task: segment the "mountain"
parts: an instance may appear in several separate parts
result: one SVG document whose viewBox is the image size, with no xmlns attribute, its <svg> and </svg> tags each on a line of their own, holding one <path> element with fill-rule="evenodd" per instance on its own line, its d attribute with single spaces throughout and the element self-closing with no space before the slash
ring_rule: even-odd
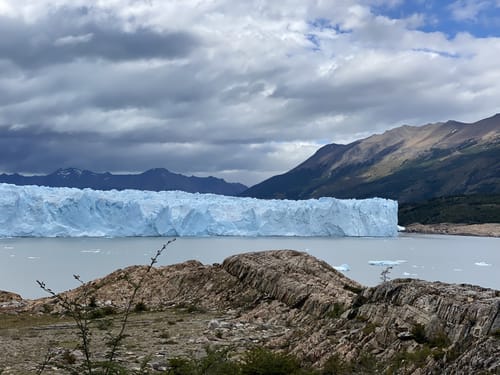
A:
<svg viewBox="0 0 500 375">
<path fill-rule="evenodd" d="M 262 198 L 276 198 L 299 199 L 315 198 L 323 196 L 334 196 L 338 198 L 365 198 L 374 196 L 395 199 L 401 202 L 416 202 L 438 197 L 467 194 L 500 194 L 500 113 L 492 117 L 470 124 L 451 121 L 420 126 L 403 126 L 346 145 L 332 144 L 323 147 L 307 160 L 288 172 L 271 178 L 248 189 L 241 195 Z"/>
<path fill-rule="evenodd" d="M 131 189 L 157 191 L 172 190 L 179 190 L 193 193 L 197 192 L 202 193 L 211 193 L 225 195 L 237 195 L 247 188 L 245 185 L 237 183 L 229 183 L 222 179 L 211 177 L 204 177 L 186 176 L 179 174 L 173 173 L 166 169 L 158 168 L 149 170 L 140 174 L 126 174 L 96 173 L 91 171 L 74 168 L 68 168 L 64 169 L 60 169 L 48 175 L 40 176 L 25 176 L 17 174 L 0 174 L 0 183 L 6 183 L 18 185 L 35 185 L 53 187 L 62 187 L 89 188 L 97 190 L 108 190 L 115 189 L 120 190 Z"/>
</svg>

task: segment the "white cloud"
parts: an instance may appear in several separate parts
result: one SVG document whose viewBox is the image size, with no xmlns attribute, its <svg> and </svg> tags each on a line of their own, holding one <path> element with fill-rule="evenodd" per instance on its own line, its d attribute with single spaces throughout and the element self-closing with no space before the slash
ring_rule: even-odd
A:
<svg viewBox="0 0 500 375">
<path fill-rule="evenodd" d="M 55 46 L 61 46 L 85 43 L 89 42 L 93 37 L 93 33 L 87 33 L 87 34 L 75 36 L 71 35 L 61 37 L 55 40 L 54 43 Z"/>
<path fill-rule="evenodd" d="M 478 14 L 491 6 L 491 1 L 465 0 L 460 0 L 453 2 L 450 6 L 451 11 L 454 18 L 459 21 L 467 21 L 465 20 L 473 21 L 477 20 Z"/>
<path fill-rule="evenodd" d="M 497 57 L 500 53 L 500 38 L 476 38 L 464 32 L 451 39 L 441 32 L 426 33 L 417 29 L 430 20 L 419 13 L 400 20 L 375 14 L 370 1 L 340 0 L 336 2 L 285 0 L 279 2 L 214 0 L 150 1 L 116 0 L 88 1 L 76 0 L 0 1 L 0 9 L 10 9 L 9 21 L 0 25 L 6 36 L 0 37 L 0 127 L 19 123 L 33 133 L 32 143 L 44 136 L 54 145 L 67 134 L 82 135 L 81 152 L 101 157 L 75 159 L 89 163 L 75 167 L 127 170 L 163 166 L 179 172 L 212 174 L 234 178 L 250 183 L 291 168 L 311 154 L 323 143 L 349 141 L 405 123 L 419 124 L 450 119 L 473 121 L 499 111 L 500 83 Z M 34 157 L 8 164 L 14 156 L 0 153 L 1 169 L 41 169 Z M 456 2 L 470 8 L 456 14 L 466 20 L 477 15 L 479 3 Z M 397 2 L 388 0 L 381 5 L 397 6 Z M 14 42 L 31 47 L 19 49 Z M 101 143 L 106 150 L 96 149 Z"/>
<path fill-rule="evenodd" d="M 4 0 L 0 0 L 0 15 L 6 15 L 8 16 L 14 14 L 14 10 L 12 6 L 10 5 L 8 1 Z"/>
</svg>

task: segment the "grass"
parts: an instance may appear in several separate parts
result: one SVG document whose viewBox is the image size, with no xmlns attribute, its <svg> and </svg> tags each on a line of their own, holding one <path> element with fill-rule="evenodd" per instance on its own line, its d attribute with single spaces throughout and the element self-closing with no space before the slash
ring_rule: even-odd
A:
<svg viewBox="0 0 500 375">
<path fill-rule="evenodd" d="M 41 314 L 42 315 L 27 313 L 21 313 L 14 315 L 10 314 L 0 313 L 0 335 L 2 330 L 17 330 L 27 328 L 41 327 L 50 325 L 66 323 L 72 323 L 72 319 L 68 317 L 62 317 L 57 315 Z"/>
</svg>

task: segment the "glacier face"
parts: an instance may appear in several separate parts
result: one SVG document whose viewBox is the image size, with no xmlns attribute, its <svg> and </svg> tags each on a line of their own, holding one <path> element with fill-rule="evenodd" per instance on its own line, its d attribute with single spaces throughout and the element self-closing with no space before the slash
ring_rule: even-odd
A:
<svg viewBox="0 0 500 375">
<path fill-rule="evenodd" d="M 397 202 L 378 198 L 359 200 L 340 200 L 332 198 L 324 198 L 299 201 L 281 200 L 263 200 L 252 198 L 240 198 L 210 194 L 195 194 L 176 191 L 155 192 L 133 190 L 113 191 L 97 191 L 89 189 L 57 188 L 0 184 L 0 236 L 58 237 L 101 236 L 123 237 L 128 236 L 397 236 Z"/>
</svg>

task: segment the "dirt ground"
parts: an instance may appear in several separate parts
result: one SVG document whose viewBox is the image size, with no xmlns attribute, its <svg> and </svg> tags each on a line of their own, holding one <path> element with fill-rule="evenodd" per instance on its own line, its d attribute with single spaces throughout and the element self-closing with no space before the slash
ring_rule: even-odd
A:
<svg viewBox="0 0 500 375">
<path fill-rule="evenodd" d="M 130 369 L 139 370 L 143 362 L 147 362 L 146 369 L 150 372 L 160 372 L 165 370 L 169 358 L 185 355 L 194 356 L 203 356 L 207 346 L 230 346 L 242 350 L 284 334 L 289 328 L 240 321 L 234 312 L 221 312 L 189 311 L 179 308 L 172 308 L 164 311 L 135 313 L 131 315 L 127 330 L 128 335 L 119 353 L 119 362 Z M 83 361 L 83 354 L 79 347 L 80 340 L 74 322 L 70 319 L 47 314 L 36 315 L 21 313 L 16 315 L 0 314 L 0 371 L 2 375 L 36 373 L 49 354 L 51 358 L 42 374 L 57 374 L 66 373 L 64 367 Z M 118 315 L 94 320 L 92 324 L 91 349 L 95 359 L 103 359 L 106 351 L 105 343 L 109 336 L 109 332 L 116 331 L 120 323 Z"/>
<path fill-rule="evenodd" d="M 500 223 L 470 224 L 458 224 L 444 223 L 423 225 L 417 223 L 415 224 L 411 224 L 406 227 L 406 232 L 411 233 L 441 234 L 454 235 L 474 236 L 495 237 L 500 237 Z"/>
</svg>

